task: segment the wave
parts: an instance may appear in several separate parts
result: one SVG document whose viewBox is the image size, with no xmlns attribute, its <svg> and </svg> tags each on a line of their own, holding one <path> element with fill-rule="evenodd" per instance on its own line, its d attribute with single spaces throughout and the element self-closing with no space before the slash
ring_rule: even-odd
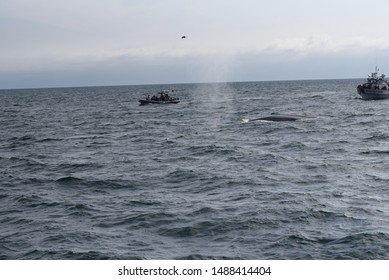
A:
<svg viewBox="0 0 389 280">
<path fill-rule="evenodd" d="M 59 206 L 60 204 L 59 202 L 51 201 L 45 197 L 44 197 L 37 195 L 28 195 L 24 194 L 13 199 L 19 204 L 24 207 L 29 207 L 33 208 L 38 207 L 42 208 L 55 207 Z"/>
<path fill-rule="evenodd" d="M 187 149 L 191 157 L 200 156 L 208 156 L 212 155 L 223 156 L 231 155 L 236 153 L 237 148 L 229 148 L 212 144 L 213 145 L 200 145 L 192 146 Z"/>
<path fill-rule="evenodd" d="M 48 138 L 44 138 L 38 139 L 34 142 L 39 143 L 52 142 L 56 142 L 63 141 L 63 139 L 51 137 L 46 137 Z"/>
<path fill-rule="evenodd" d="M 338 256 L 332 258 L 341 259 L 353 259 L 372 260 L 376 260 L 380 259 L 384 260 L 388 259 L 389 255 L 389 246 L 386 241 L 388 240 L 389 234 L 382 232 L 368 232 L 364 233 L 357 233 L 348 235 L 344 237 L 332 240 L 327 245 Z"/>
<path fill-rule="evenodd" d="M 32 167 L 40 168 L 45 167 L 48 165 L 36 159 L 23 156 L 17 157 L 13 156 L 11 157 L 0 157 L 0 161 L 4 161 L 5 166 L 11 167 L 9 166 L 16 167 L 29 167 L 34 168 Z"/>
<path fill-rule="evenodd" d="M 359 246 L 363 246 L 367 243 L 373 242 L 377 244 L 380 244 L 375 241 L 386 240 L 389 238 L 389 234 L 384 232 L 364 232 L 360 233 L 357 233 L 345 236 L 337 239 L 334 239 L 328 243 L 333 244 L 358 244 L 359 242 Z M 357 243 L 354 241 L 358 241 Z M 389 254 L 389 250 L 387 253 Z"/>
<path fill-rule="evenodd" d="M 367 151 L 360 152 L 361 155 L 385 155 L 389 154 L 389 150 L 373 150 L 375 149 Z"/>
<path fill-rule="evenodd" d="M 36 137 L 33 135 L 31 135 L 27 134 L 27 135 L 11 137 L 9 140 L 10 141 L 14 143 L 19 143 L 30 142 L 34 142 L 36 141 Z"/>
<path fill-rule="evenodd" d="M 275 253 L 269 256 L 272 259 L 319 259 L 344 260 L 348 259 L 363 260 L 370 260 L 387 259 L 389 255 L 389 246 L 385 245 L 388 238 L 388 233 L 377 232 L 375 233 L 361 233 L 351 234 L 340 238 L 317 236 L 312 235 L 308 236 L 301 234 L 292 234 L 279 238 L 278 241 L 271 244 L 271 248 Z M 303 250 L 300 248 L 306 248 Z"/>
<path fill-rule="evenodd" d="M 82 187 L 99 189 L 108 191 L 115 189 L 132 189 L 136 188 L 136 183 L 132 181 L 122 180 L 99 180 L 80 178 L 72 176 L 65 176 L 55 180 L 55 183 L 62 187 L 68 187 L 77 188 Z"/>
<path fill-rule="evenodd" d="M 69 216 L 84 217 L 88 216 L 90 217 L 94 217 L 94 216 L 97 211 L 90 205 L 85 204 L 87 203 L 76 203 L 66 207 L 66 208 L 65 212 L 68 213 Z"/>
<path fill-rule="evenodd" d="M 69 176 L 65 176 L 67 177 L 62 177 L 54 181 L 57 183 L 67 185 L 71 185 L 83 183 L 84 181 L 85 180 L 81 179 L 75 177 Z"/>
<path fill-rule="evenodd" d="M 228 256 L 217 255 L 201 254 L 191 254 L 189 255 L 182 256 L 178 256 L 174 259 L 181 260 L 242 260 L 243 258 L 234 255 Z"/>
<path fill-rule="evenodd" d="M 116 255 L 112 254 L 107 254 L 106 252 L 102 252 L 90 250 L 83 251 L 81 250 L 77 251 L 69 250 L 57 250 L 53 249 L 49 250 L 49 249 L 45 250 L 41 249 L 34 249 L 27 252 L 22 255 L 18 256 L 17 259 L 30 259 L 43 260 L 41 259 L 50 260 L 62 260 L 66 259 L 77 260 L 107 260 L 120 259 Z M 133 258 L 136 259 L 138 258 Z"/>
<path fill-rule="evenodd" d="M 199 174 L 199 173 L 195 171 L 190 169 L 188 170 L 182 169 L 180 168 L 168 174 L 167 178 L 167 182 L 172 183 L 178 183 L 187 182 L 193 180 L 197 180 L 201 177 L 203 177 L 203 174 Z"/>
<path fill-rule="evenodd" d="M 85 163 L 60 163 L 52 169 L 56 171 L 58 171 L 64 173 L 74 172 L 87 171 L 89 170 L 94 171 L 99 169 L 104 168 L 104 166 L 100 164 L 92 162 L 87 162 Z"/>
<path fill-rule="evenodd" d="M 379 132 L 381 133 L 376 133 L 368 137 L 365 137 L 362 141 L 366 142 L 375 141 L 387 141 L 389 138 L 389 134 L 385 133 L 383 133 Z"/>
</svg>

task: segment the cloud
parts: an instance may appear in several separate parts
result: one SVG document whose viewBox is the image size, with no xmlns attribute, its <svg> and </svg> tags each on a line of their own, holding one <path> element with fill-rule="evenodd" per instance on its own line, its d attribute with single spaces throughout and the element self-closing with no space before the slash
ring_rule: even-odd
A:
<svg viewBox="0 0 389 280">
<path fill-rule="evenodd" d="M 267 46 L 263 48 L 263 51 L 270 52 L 276 52 L 280 53 L 285 52 L 293 52 L 297 54 L 306 55 L 318 53 L 324 54 L 325 53 L 337 53 L 348 52 L 356 53 L 377 52 L 387 50 L 389 49 L 389 37 L 384 37 L 372 38 L 361 36 L 344 38 L 325 36 L 310 36 L 308 37 L 296 37 L 277 39 L 272 42 Z"/>
<path fill-rule="evenodd" d="M 48 76 L 59 84 L 82 84 L 83 76 L 85 84 L 149 83 L 268 79 L 276 76 L 281 79 L 312 77 L 349 76 L 360 75 L 352 68 L 348 67 L 349 74 L 335 71 L 340 63 L 364 68 L 376 57 L 386 59 L 389 41 L 378 26 L 387 26 L 389 18 L 382 16 L 377 17 L 373 25 L 368 17 L 361 16 L 366 8 L 361 0 L 349 1 L 319 0 L 314 3 L 301 0 L 292 2 L 284 0 L 268 2 L 250 0 L 236 1 L 183 1 L 173 0 L 160 1 L 146 0 L 69 0 L 65 1 L 37 0 L 1 0 L 0 5 L 0 76 L 20 83 L 30 84 L 35 80 L 44 85 Z M 382 0 L 378 0 L 383 8 L 389 5 Z M 181 35 L 186 35 L 187 39 L 181 41 Z M 364 65 L 356 65 L 356 60 Z"/>
</svg>

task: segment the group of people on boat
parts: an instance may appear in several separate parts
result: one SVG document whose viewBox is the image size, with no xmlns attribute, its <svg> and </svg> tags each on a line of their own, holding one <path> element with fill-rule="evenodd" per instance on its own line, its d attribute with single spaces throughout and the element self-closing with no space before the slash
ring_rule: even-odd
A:
<svg viewBox="0 0 389 280">
<path fill-rule="evenodd" d="M 370 83 L 365 83 L 367 84 L 359 85 L 360 88 L 367 89 L 383 90 L 387 90 L 388 89 L 386 85 L 385 85 L 381 87 L 378 85 L 374 85 Z"/>
<path fill-rule="evenodd" d="M 159 96 L 154 95 L 150 98 L 149 94 L 146 98 L 147 101 L 151 100 L 152 101 L 174 101 L 178 100 L 178 98 L 170 96 L 169 95 L 167 90 L 166 90 L 159 92 Z"/>
<path fill-rule="evenodd" d="M 389 97 L 389 82 L 385 79 L 385 75 L 383 74 L 379 75 L 378 72 L 378 67 L 376 67 L 375 72 L 374 72 L 369 75 L 368 74 L 367 82 L 363 84 L 358 85 L 357 87 L 357 91 L 360 96 L 365 100 L 369 100 L 388 99 Z"/>
</svg>

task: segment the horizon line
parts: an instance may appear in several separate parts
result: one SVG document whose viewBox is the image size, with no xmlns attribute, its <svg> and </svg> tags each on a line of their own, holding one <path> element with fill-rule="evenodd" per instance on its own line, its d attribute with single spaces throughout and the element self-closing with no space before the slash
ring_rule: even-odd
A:
<svg viewBox="0 0 389 280">
<path fill-rule="evenodd" d="M 218 84 L 239 83 L 274 82 L 279 82 L 302 81 L 311 81 L 346 80 L 352 80 L 365 79 L 363 78 L 357 78 L 323 78 L 301 79 L 292 79 L 270 80 L 256 80 L 258 81 L 250 80 L 233 81 L 217 82 L 183 82 L 161 83 L 151 83 L 127 84 L 95 85 L 85 85 L 65 86 L 31 87 L 0 88 L 0 91 L 13 90 L 26 90 L 47 89 L 55 89 L 78 88 L 82 88 L 105 87 L 124 87 L 129 86 L 127 87 L 136 86 L 156 86 L 179 85 L 203 84 Z"/>
</svg>

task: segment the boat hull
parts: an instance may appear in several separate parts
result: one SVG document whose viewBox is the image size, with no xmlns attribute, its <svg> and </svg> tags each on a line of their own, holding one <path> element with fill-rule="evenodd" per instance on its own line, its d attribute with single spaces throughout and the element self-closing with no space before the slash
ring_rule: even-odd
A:
<svg viewBox="0 0 389 280">
<path fill-rule="evenodd" d="M 357 89 L 358 93 L 362 98 L 364 100 L 375 100 L 388 99 L 389 97 L 389 90 L 368 89 L 367 88 L 358 87 Z"/>
<path fill-rule="evenodd" d="M 140 105 L 155 104 L 177 104 L 181 101 L 177 100 L 162 101 L 152 100 L 139 100 Z"/>
</svg>

